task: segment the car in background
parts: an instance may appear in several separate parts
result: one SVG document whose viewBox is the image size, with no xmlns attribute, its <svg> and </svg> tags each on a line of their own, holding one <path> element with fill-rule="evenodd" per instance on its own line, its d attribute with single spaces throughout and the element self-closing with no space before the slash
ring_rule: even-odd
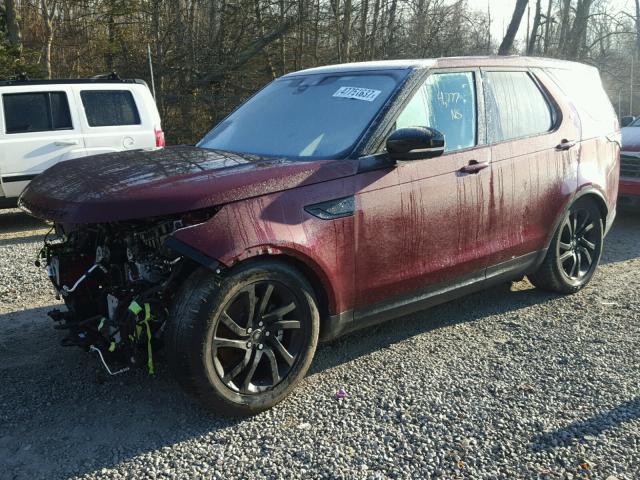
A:
<svg viewBox="0 0 640 480">
<path fill-rule="evenodd" d="M 622 139 L 621 145 L 619 201 L 621 207 L 640 207 L 640 118 L 637 118 L 621 129 Z"/>
<path fill-rule="evenodd" d="M 213 128 L 197 145 L 108 154 L 57 164 L 31 183 L 20 198 L 20 206 L 32 215 L 55 222 L 55 233 L 46 239 L 40 259 L 68 309 L 50 314 L 67 334 L 63 342 L 94 352 L 109 370 L 140 365 L 154 373 L 155 350 L 164 347 L 168 366 L 180 383 L 207 406 L 223 414 L 252 414 L 271 407 L 291 392 L 308 370 L 319 340 L 326 340 L 526 275 L 536 287 L 570 295 L 586 286 L 596 271 L 606 234 L 615 218 L 619 167 L 619 125 L 596 68 L 571 62 L 517 57 L 462 57 L 441 59 L 370 62 L 322 67 L 291 73 L 271 82 Z"/>
<path fill-rule="evenodd" d="M 0 208 L 15 206 L 19 196 L 31 180 L 48 168 L 61 161 L 98 154 L 164 146 L 164 135 L 159 114 L 154 100 L 145 82 L 141 80 L 127 80 L 111 76 L 107 78 L 67 80 L 18 80 L 0 81 Z"/>
</svg>

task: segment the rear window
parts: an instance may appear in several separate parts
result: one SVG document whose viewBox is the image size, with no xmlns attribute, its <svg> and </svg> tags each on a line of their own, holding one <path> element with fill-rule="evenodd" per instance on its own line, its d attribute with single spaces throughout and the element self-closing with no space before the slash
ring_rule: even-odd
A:
<svg viewBox="0 0 640 480">
<path fill-rule="evenodd" d="M 35 92 L 29 93 L 3 94 L 3 105 L 6 129 L 7 134 L 38 132 L 69 129 L 73 129 L 66 92 Z"/>
<path fill-rule="evenodd" d="M 527 137 L 543 133 L 551 130 L 553 123 L 552 111 L 543 94 L 529 74 L 525 72 L 487 72 L 484 74 L 486 99 L 489 141 L 493 143 L 507 140 Z"/>
<path fill-rule="evenodd" d="M 140 117 L 132 93 L 126 90 L 88 90 L 81 92 L 81 97 L 89 126 L 94 127 L 133 125 L 140 125 Z"/>
</svg>

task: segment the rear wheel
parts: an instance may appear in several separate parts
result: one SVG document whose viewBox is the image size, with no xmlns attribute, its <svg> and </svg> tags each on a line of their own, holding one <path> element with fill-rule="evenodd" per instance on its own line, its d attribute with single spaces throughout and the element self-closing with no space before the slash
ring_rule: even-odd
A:
<svg viewBox="0 0 640 480">
<path fill-rule="evenodd" d="M 219 283 L 211 271 L 198 271 L 187 281 L 178 297 L 167 335 L 169 364 L 178 381 L 209 407 L 227 415 L 245 415 L 257 413 L 272 406 L 284 398 L 306 374 L 312 360 L 318 340 L 319 316 L 312 288 L 298 271 L 278 262 L 265 261 L 239 266 Z"/>
<path fill-rule="evenodd" d="M 588 284 L 595 272 L 602 252 L 603 244 L 603 230 L 602 215 L 596 204 L 588 198 L 583 198 L 574 203 L 566 214 L 555 233 L 543 262 L 537 272 L 528 276 L 531 282 L 537 287 L 562 293 L 575 293 Z"/>
</svg>

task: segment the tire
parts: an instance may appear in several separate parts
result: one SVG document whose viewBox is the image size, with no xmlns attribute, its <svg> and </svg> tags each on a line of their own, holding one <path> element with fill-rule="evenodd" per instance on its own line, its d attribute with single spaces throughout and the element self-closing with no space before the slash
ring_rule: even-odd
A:
<svg viewBox="0 0 640 480">
<path fill-rule="evenodd" d="M 210 270 L 200 269 L 191 275 L 178 293 L 166 333 L 167 355 L 169 367 L 177 381 L 208 408 L 228 416 L 243 416 L 256 414 L 271 407 L 288 395 L 305 375 L 313 358 L 319 337 L 319 314 L 313 289 L 299 272 L 285 264 L 275 261 L 256 261 L 238 265 L 226 274 L 221 281 Z"/>
<path fill-rule="evenodd" d="M 588 198 L 583 198 L 576 201 L 565 214 L 552 239 L 543 262 L 535 273 L 527 276 L 533 285 L 542 289 L 567 294 L 571 294 L 580 290 L 589 283 L 595 272 L 602 253 L 603 243 L 603 225 L 602 214 L 596 203 Z"/>
</svg>

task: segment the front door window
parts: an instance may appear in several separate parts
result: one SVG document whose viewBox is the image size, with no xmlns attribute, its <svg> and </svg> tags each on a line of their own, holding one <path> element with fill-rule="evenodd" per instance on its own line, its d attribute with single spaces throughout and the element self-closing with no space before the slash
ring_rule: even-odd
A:
<svg viewBox="0 0 640 480">
<path fill-rule="evenodd" d="M 475 146 L 477 142 L 476 105 L 476 94 L 474 80 L 474 74 L 470 72 L 457 72 L 455 73 L 439 73 L 430 75 L 426 81 L 414 95 L 396 120 L 395 129 L 419 126 L 435 128 L 445 135 L 445 150 L 449 152 L 463 149 Z"/>
</svg>

